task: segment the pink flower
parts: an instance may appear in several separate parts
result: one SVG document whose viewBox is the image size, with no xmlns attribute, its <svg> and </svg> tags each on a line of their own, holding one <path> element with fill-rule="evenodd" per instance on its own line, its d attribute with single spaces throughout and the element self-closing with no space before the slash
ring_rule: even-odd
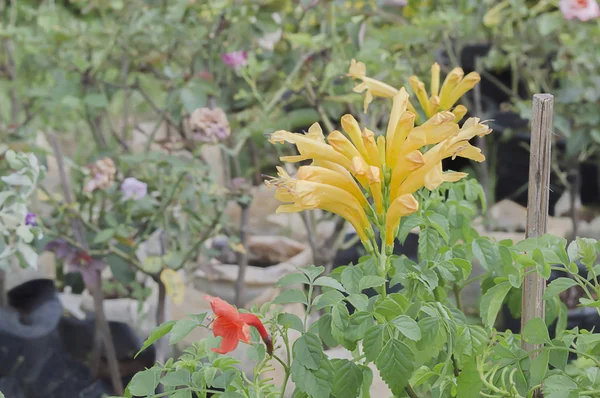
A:
<svg viewBox="0 0 600 398">
<path fill-rule="evenodd" d="M 559 6 L 560 10 L 566 19 L 569 20 L 576 18 L 582 21 L 588 21 L 588 20 L 600 17 L 600 8 L 596 0 L 560 0 Z"/>
<path fill-rule="evenodd" d="M 147 184 L 140 181 L 134 178 L 130 177 L 124 180 L 121 186 L 121 190 L 123 193 L 123 195 L 126 200 L 131 199 L 136 200 L 141 199 L 146 196 L 147 192 Z"/>
<path fill-rule="evenodd" d="M 234 69 L 238 69 L 242 66 L 246 65 L 247 59 L 247 51 L 233 51 L 235 52 L 224 53 L 220 55 L 222 59 L 227 66 Z"/>
</svg>

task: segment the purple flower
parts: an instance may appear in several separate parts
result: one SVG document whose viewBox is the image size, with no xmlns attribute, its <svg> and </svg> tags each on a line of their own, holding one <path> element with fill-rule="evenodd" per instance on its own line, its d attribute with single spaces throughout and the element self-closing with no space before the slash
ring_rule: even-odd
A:
<svg viewBox="0 0 600 398">
<path fill-rule="evenodd" d="M 69 243 L 61 239 L 57 239 L 50 242 L 45 246 L 45 250 L 53 252 L 56 256 L 56 258 L 69 264 L 76 255 L 76 249 L 72 247 Z"/>
<path fill-rule="evenodd" d="M 25 223 L 27 226 L 36 227 L 37 225 L 36 218 L 36 214 L 34 213 L 28 212 L 25 218 Z"/>
<path fill-rule="evenodd" d="M 234 52 L 224 53 L 220 55 L 225 64 L 229 67 L 237 70 L 242 66 L 246 65 L 247 61 L 247 51 L 232 51 Z"/>
<path fill-rule="evenodd" d="M 85 252 L 79 252 L 69 264 L 69 272 L 79 272 L 82 276 L 84 283 L 88 289 L 94 288 L 98 283 L 100 277 L 100 273 L 106 265 L 102 260 L 92 258 Z"/>
<path fill-rule="evenodd" d="M 130 199 L 137 200 L 141 199 L 146 196 L 147 192 L 147 184 L 140 181 L 134 178 L 130 177 L 124 180 L 121 186 L 121 190 L 126 200 Z"/>
</svg>

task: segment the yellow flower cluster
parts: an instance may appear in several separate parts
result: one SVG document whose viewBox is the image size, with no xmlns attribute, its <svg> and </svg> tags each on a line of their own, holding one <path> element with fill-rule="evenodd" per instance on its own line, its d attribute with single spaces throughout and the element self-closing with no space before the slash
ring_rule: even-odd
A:
<svg viewBox="0 0 600 398">
<path fill-rule="evenodd" d="M 313 124 L 305 135 L 281 130 L 271 134 L 270 143 L 290 143 L 296 145 L 299 155 L 281 157 L 281 161 L 292 162 L 312 160 L 312 164 L 299 167 L 296 178 L 292 178 L 283 168 L 278 168 L 278 177 L 267 181 L 267 185 L 276 187 L 275 198 L 285 203 L 278 208 L 278 212 L 297 212 L 309 209 L 320 209 L 340 215 L 352 224 L 365 246 L 370 249 L 374 236 L 372 224 L 376 225 L 385 237 L 386 246 L 392 246 L 401 218 L 418 210 L 418 202 L 412 195 L 422 187 L 432 190 L 444 182 L 455 182 L 464 177 L 465 173 L 442 171 L 442 159 L 459 156 L 480 162 L 485 159 L 480 150 L 469 143 L 470 139 L 490 133 L 490 129 L 477 118 L 468 118 L 461 127 L 457 123 L 467 111 L 455 107 L 452 113 L 442 109 L 451 107 L 466 90 L 467 84 L 460 85 L 469 75 L 462 80 L 455 78 L 461 74 L 451 72 L 439 91 L 432 81 L 431 98 L 427 96 L 422 83 L 415 79 L 415 92 L 429 119 L 420 125 L 415 126 L 416 112 L 409 102 L 409 96 L 405 88 L 397 89 L 365 76 L 364 64 L 352 61 L 349 74 L 363 81 L 354 91 L 367 90 L 366 107 L 374 96 L 391 97 L 393 101 L 386 133 L 377 137 L 368 128 L 362 128 L 352 115 L 346 114 L 341 119 L 341 126 L 345 134 L 337 130 L 329 133 L 326 139 L 319 124 Z M 432 70 L 436 70 L 439 87 L 439 67 L 435 65 Z"/>
</svg>

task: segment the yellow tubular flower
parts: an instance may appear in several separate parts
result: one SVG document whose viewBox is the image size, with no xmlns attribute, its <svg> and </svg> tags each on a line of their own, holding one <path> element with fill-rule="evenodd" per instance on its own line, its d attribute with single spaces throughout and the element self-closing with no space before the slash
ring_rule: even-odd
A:
<svg viewBox="0 0 600 398">
<path fill-rule="evenodd" d="M 331 146 L 317 140 L 309 138 L 302 134 L 293 133 L 281 130 L 279 130 L 272 134 L 269 140 L 272 143 L 280 143 L 287 142 L 295 144 L 300 154 L 295 156 L 285 156 L 280 158 L 280 160 L 288 162 L 297 162 L 309 159 L 320 159 L 337 163 L 350 170 L 351 165 L 350 161 Z"/>
<path fill-rule="evenodd" d="M 480 80 L 479 74 L 475 72 L 472 72 L 468 74 L 458 83 L 449 96 L 441 98 L 440 106 L 444 109 L 448 109 L 456 103 L 464 94 L 472 89 Z"/>
<path fill-rule="evenodd" d="M 425 160 L 423 154 L 418 150 L 414 150 L 414 151 L 403 157 L 399 160 L 395 168 L 393 169 L 390 184 L 390 188 L 391 198 L 395 198 L 394 193 L 398 190 L 400 185 L 407 177 L 412 172 L 417 169 L 421 167 L 425 164 Z"/>
<path fill-rule="evenodd" d="M 453 114 L 455 115 L 454 122 L 457 123 L 465 116 L 467 112 L 467 108 L 466 107 L 462 105 L 457 105 L 452 111 Z"/>
<path fill-rule="evenodd" d="M 367 153 L 368 158 L 367 160 L 369 164 L 377 167 L 381 169 L 381 164 L 379 155 L 379 151 L 375 139 L 375 134 L 370 130 L 364 127 L 362 135 L 363 144 Z"/>
<path fill-rule="evenodd" d="M 369 169 L 369 166 L 365 160 L 360 156 L 357 156 L 352 159 L 351 172 L 365 189 L 369 189 L 369 182 L 367 177 L 367 173 Z"/>
<path fill-rule="evenodd" d="M 352 224 L 360 238 L 363 242 L 367 242 L 369 233 L 373 232 L 365 212 L 358 201 L 348 192 L 343 189 L 329 185 L 310 181 L 298 180 L 292 192 L 297 201 L 292 205 L 282 205 L 277 210 L 278 213 L 285 212 L 294 212 L 303 210 L 320 209 L 334 213 L 339 215 Z"/>
<path fill-rule="evenodd" d="M 305 137 L 313 139 L 321 142 L 325 142 L 325 138 L 321 127 L 318 123 L 314 123 L 309 127 L 307 135 L 305 133 Z"/>
<path fill-rule="evenodd" d="M 336 130 L 329 134 L 327 138 L 328 143 L 338 152 L 340 153 L 350 160 L 356 156 L 361 156 L 356 148 L 347 137 L 340 132 Z"/>
<path fill-rule="evenodd" d="M 414 113 L 407 111 L 405 111 L 398 122 L 393 137 L 391 146 L 388 139 L 388 147 L 389 149 L 386 154 L 386 163 L 392 170 L 395 166 L 400 152 L 409 133 L 413 129 L 416 117 Z"/>
<path fill-rule="evenodd" d="M 351 114 L 347 114 L 341 117 L 341 124 L 343 129 L 350 138 L 350 139 L 360 154 L 364 159 L 368 159 L 368 155 L 362 139 L 362 133 L 359 125 L 355 118 Z"/>
<path fill-rule="evenodd" d="M 386 141 L 384 136 L 378 136 L 377 139 L 377 145 L 379 153 L 379 158 L 382 165 L 386 162 L 385 161 Z"/>
<path fill-rule="evenodd" d="M 440 67 L 438 63 L 437 62 L 432 65 L 431 70 L 431 80 L 430 93 L 432 97 L 437 97 L 439 93 L 440 75 Z"/>
<path fill-rule="evenodd" d="M 452 70 L 446 77 L 442 85 L 439 96 L 441 103 L 445 103 L 445 99 L 450 97 L 454 89 L 458 84 L 464 75 L 462 68 L 458 67 Z"/>
<path fill-rule="evenodd" d="M 424 185 L 427 189 L 432 190 L 436 189 L 440 185 L 445 182 L 456 182 L 468 175 L 467 173 L 455 172 L 449 172 L 443 173 L 441 161 L 435 166 L 433 167 L 425 177 Z"/>
<path fill-rule="evenodd" d="M 391 204 L 386 215 L 386 223 L 385 227 L 386 233 L 386 246 L 392 246 L 395 238 L 395 230 L 399 224 L 401 217 L 411 214 L 418 210 L 419 202 L 410 194 L 405 194 L 395 199 Z"/>
<path fill-rule="evenodd" d="M 383 214 L 384 209 L 383 206 L 383 200 L 381 178 L 381 173 L 379 168 L 374 166 L 369 166 L 366 174 L 369 181 L 371 194 L 372 194 L 377 214 Z"/>
<path fill-rule="evenodd" d="M 344 174 L 324 167 L 312 166 L 301 166 L 298 171 L 297 176 L 299 180 L 311 181 L 334 186 L 343 189 L 353 195 L 355 198 L 363 207 L 369 205 L 363 193 L 349 173 Z"/>
<path fill-rule="evenodd" d="M 425 87 L 424 83 L 419 80 L 416 76 L 411 76 L 409 80 L 410 85 L 414 92 L 426 115 L 429 117 L 436 110 L 430 110 L 429 103 L 429 99 Z"/>
<path fill-rule="evenodd" d="M 386 151 L 389 152 L 391 151 L 391 146 L 394 141 L 394 135 L 401 117 L 407 109 L 408 103 L 408 94 L 404 88 L 401 88 L 397 94 L 393 97 L 392 108 L 390 114 L 387 128 L 386 133 L 386 142 L 387 144 Z"/>
</svg>

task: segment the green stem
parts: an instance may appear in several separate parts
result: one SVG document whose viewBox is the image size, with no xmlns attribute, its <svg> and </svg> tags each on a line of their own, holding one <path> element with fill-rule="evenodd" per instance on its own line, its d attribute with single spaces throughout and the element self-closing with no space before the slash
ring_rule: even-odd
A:
<svg viewBox="0 0 600 398">
<path fill-rule="evenodd" d="M 407 384 L 407 385 L 405 388 L 405 390 L 410 398 L 419 398 L 415 391 L 414 390 L 410 385 L 411 384 Z"/>
<path fill-rule="evenodd" d="M 464 312 L 463 309 L 462 301 L 461 296 L 461 287 L 457 284 L 455 283 L 453 286 L 453 291 L 455 296 L 457 309 L 461 312 Z"/>
</svg>

